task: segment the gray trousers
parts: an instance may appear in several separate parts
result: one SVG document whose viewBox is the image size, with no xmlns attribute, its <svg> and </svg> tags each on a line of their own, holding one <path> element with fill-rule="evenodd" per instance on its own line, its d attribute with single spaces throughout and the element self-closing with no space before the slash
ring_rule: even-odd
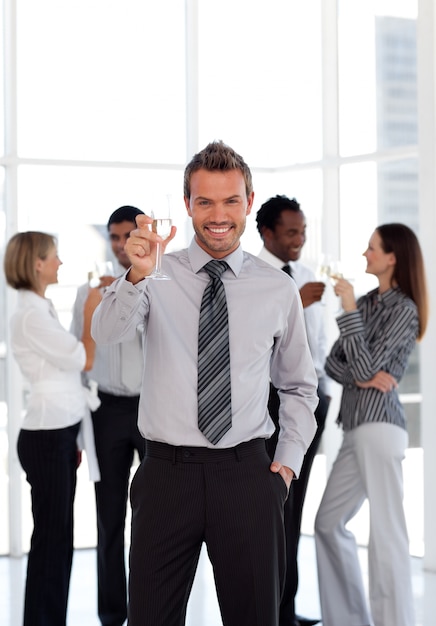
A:
<svg viewBox="0 0 436 626">
<path fill-rule="evenodd" d="M 315 537 L 321 607 L 323 626 L 414 626 L 413 600 L 408 537 L 403 505 L 403 488 L 402 463 L 408 440 L 407 432 L 399 427 L 385 423 L 368 423 L 344 434 L 343 442 L 331 472 L 315 521 Z M 369 502 L 370 512 L 370 532 L 368 548 L 369 586 L 369 610 L 360 568 L 355 537 L 345 526 L 357 514 L 366 498 Z"/>
</svg>

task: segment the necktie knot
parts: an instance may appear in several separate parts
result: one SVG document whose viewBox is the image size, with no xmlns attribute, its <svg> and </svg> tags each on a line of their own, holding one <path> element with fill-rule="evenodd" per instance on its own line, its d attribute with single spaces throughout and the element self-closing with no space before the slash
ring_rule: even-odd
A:
<svg viewBox="0 0 436 626">
<path fill-rule="evenodd" d="M 212 260 L 207 263 L 204 267 L 205 270 L 212 279 L 219 279 L 229 266 L 228 266 L 227 262 L 223 261 L 216 260 Z"/>
<path fill-rule="evenodd" d="M 281 268 L 282 270 L 283 271 L 289 275 L 292 276 L 292 272 L 290 267 L 288 263 Z"/>
</svg>

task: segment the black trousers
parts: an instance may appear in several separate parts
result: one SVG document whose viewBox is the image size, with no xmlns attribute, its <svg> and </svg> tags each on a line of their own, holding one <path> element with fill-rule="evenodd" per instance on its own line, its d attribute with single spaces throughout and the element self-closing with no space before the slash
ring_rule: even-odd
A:
<svg viewBox="0 0 436 626">
<path fill-rule="evenodd" d="M 97 563 L 98 585 L 98 612 L 101 623 L 105 626 L 121 626 L 127 618 L 127 589 L 125 559 L 125 523 L 130 473 L 135 449 L 141 460 L 144 455 L 145 441 L 139 432 L 137 425 L 139 397 L 116 396 L 99 391 L 101 406 L 92 414 L 96 451 L 102 480 L 95 483 L 97 518 Z"/>
<path fill-rule="evenodd" d="M 302 512 L 312 465 L 317 452 L 325 425 L 330 399 L 318 388 L 319 403 L 315 413 L 317 428 L 314 438 L 305 455 L 301 471 L 298 479 L 292 482 L 289 496 L 285 504 L 284 515 L 286 542 L 286 573 L 284 589 L 280 607 L 280 626 L 289 626 L 295 623 L 295 598 L 298 587 L 298 548 L 301 530 Z M 276 425 L 276 431 L 267 444 L 267 449 L 271 459 L 274 455 L 279 431 L 278 418 L 279 398 L 276 390 L 271 384 L 268 408 L 272 418 Z"/>
<path fill-rule="evenodd" d="M 28 558 L 24 608 L 24 626 L 64 626 L 66 622 L 67 605 L 73 552 L 73 507 L 76 485 L 77 447 L 76 440 L 79 428 L 79 423 L 68 428 L 36 431 L 20 430 L 17 446 L 19 459 L 31 488 L 31 497 L 34 526 Z"/>
<path fill-rule="evenodd" d="M 202 545 L 205 541 L 214 573 L 219 604 L 224 626 L 277 626 L 285 563 L 285 543 L 283 523 L 283 506 L 288 492 L 282 477 L 269 471 L 270 461 L 265 448 L 265 440 L 257 439 L 226 450 L 182 447 L 178 448 L 157 442 L 146 442 L 146 455 L 133 480 L 131 490 L 132 514 L 132 537 L 130 554 L 129 605 L 129 626 L 181 626 L 185 623 L 186 609 Z"/>
</svg>

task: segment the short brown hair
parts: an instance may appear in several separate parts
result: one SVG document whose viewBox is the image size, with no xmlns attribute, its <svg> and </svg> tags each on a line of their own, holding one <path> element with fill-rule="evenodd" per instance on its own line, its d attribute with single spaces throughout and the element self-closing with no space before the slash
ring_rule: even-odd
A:
<svg viewBox="0 0 436 626">
<path fill-rule="evenodd" d="M 57 241 L 54 236 L 42 232 L 34 231 L 29 231 L 14 234 L 7 244 L 4 259 L 4 271 L 8 285 L 15 289 L 24 289 L 35 291 L 39 290 L 39 281 L 36 269 L 36 261 L 40 259 L 44 260 L 50 251 L 57 246 Z"/>
<path fill-rule="evenodd" d="M 191 189 L 190 184 L 192 174 L 200 169 L 204 169 L 210 171 L 227 171 L 239 169 L 243 175 L 245 183 L 247 197 L 252 193 L 253 189 L 251 172 L 244 159 L 231 148 L 221 141 L 215 141 L 210 143 L 202 150 L 194 156 L 185 168 L 184 179 L 184 197 L 190 198 Z"/>
</svg>

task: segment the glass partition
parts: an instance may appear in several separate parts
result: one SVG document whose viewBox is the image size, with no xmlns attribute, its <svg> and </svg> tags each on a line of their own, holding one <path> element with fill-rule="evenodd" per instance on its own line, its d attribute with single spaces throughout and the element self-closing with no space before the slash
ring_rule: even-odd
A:
<svg viewBox="0 0 436 626">
<path fill-rule="evenodd" d="M 199 0 L 199 46 L 198 55 L 199 129 L 200 145 L 205 144 L 214 139 L 221 139 L 239 151 L 251 166 L 275 167 L 295 162 L 320 160 L 322 152 L 321 44 L 321 0 L 308 0 L 298 3 L 291 3 L 286 0 L 270 0 L 267 5 L 247 0 L 223 0 L 217 4 L 205 0 Z"/>
<path fill-rule="evenodd" d="M 339 0 L 339 94 L 340 154 L 346 156 L 412 144 L 417 142 L 416 57 L 416 34 L 417 0 L 400 0 L 396 3 L 385 0 L 370 0 L 366 2 L 350 2 L 346 0 Z"/>
<path fill-rule="evenodd" d="M 18 38 L 17 43 L 18 81 L 18 152 L 21 157 L 165 163 L 185 161 L 185 56 L 184 3 L 179 0 L 167 0 L 163 2 L 87 0 L 17 0 Z"/>
</svg>

